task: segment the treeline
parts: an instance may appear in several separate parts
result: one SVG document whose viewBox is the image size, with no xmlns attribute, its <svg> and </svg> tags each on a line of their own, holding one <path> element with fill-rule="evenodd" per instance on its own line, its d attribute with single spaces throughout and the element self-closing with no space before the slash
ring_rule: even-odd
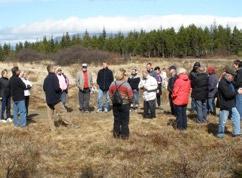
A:
<svg viewBox="0 0 242 178">
<path fill-rule="evenodd" d="M 226 56 L 229 55 L 240 55 L 242 52 L 242 30 L 235 28 L 213 25 L 209 27 L 202 28 L 192 25 L 186 27 L 181 26 L 179 30 L 177 31 L 173 28 L 155 30 L 148 32 L 142 30 L 138 32 L 134 30 L 128 33 L 106 34 L 105 28 L 100 35 L 91 35 L 86 31 L 84 35 L 69 35 L 69 33 L 65 33 L 59 41 L 53 38 L 47 39 L 45 36 L 42 41 L 30 43 L 30 42 L 21 43 L 16 44 L 15 50 L 11 50 L 10 45 L 6 44 L 0 47 L 0 59 L 3 60 L 11 53 L 17 54 L 24 49 L 31 49 L 46 55 L 55 53 L 65 48 L 69 48 L 73 46 L 81 46 L 85 48 L 110 52 L 119 54 L 123 57 L 127 58 L 138 55 L 146 57 L 166 57 L 164 58 L 173 57 L 202 57 L 220 55 Z"/>
</svg>

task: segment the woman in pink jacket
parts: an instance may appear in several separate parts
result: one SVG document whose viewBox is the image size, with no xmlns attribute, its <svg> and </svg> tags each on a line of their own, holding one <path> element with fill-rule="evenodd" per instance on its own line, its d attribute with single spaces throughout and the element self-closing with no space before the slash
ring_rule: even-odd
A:
<svg viewBox="0 0 242 178">
<path fill-rule="evenodd" d="M 187 127 L 187 118 L 186 111 L 187 105 L 189 101 L 190 92 L 191 88 L 191 84 L 188 76 L 187 73 L 186 69 L 182 68 L 178 68 L 177 71 L 177 76 L 178 76 L 174 84 L 173 93 L 172 97 L 175 108 L 176 116 L 177 128 L 181 130 L 185 130 Z"/>
</svg>

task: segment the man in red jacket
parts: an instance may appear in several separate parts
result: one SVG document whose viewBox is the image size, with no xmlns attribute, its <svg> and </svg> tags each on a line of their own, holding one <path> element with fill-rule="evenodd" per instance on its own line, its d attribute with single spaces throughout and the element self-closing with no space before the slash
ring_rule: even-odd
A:
<svg viewBox="0 0 242 178">
<path fill-rule="evenodd" d="M 177 71 L 177 78 L 174 84 L 172 95 L 173 102 L 175 106 L 176 116 L 177 128 L 181 130 L 185 130 L 187 127 L 187 119 L 186 110 L 189 99 L 191 89 L 191 85 L 186 69 L 182 68 L 178 68 Z"/>
</svg>

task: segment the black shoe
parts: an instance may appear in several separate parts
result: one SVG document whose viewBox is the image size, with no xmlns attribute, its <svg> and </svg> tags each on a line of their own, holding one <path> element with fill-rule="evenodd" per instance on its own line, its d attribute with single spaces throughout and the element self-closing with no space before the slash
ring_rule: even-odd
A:
<svg viewBox="0 0 242 178">
<path fill-rule="evenodd" d="M 232 137 L 241 137 L 241 134 L 238 134 L 234 135 L 233 133 Z"/>
</svg>

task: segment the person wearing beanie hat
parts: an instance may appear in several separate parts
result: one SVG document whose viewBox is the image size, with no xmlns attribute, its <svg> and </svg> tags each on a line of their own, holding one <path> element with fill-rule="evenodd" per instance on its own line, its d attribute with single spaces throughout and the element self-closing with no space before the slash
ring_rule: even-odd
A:
<svg viewBox="0 0 242 178">
<path fill-rule="evenodd" d="M 80 111 L 85 112 L 89 112 L 90 95 L 91 89 L 93 85 L 93 81 L 91 73 L 87 70 L 88 66 L 86 63 L 83 63 L 80 71 L 77 73 L 76 78 L 76 84 L 78 88 L 79 92 L 79 99 Z"/>
<path fill-rule="evenodd" d="M 208 80 L 208 113 L 210 113 L 214 115 L 216 115 L 216 111 L 215 100 L 217 94 L 217 90 L 218 78 L 215 73 L 215 68 L 213 67 L 208 67 L 208 69 L 207 70 L 209 75 Z"/>
<path fill-rule="evenodd" d="M 193 66 L 192 70 L 189 75 L 189 79 L 191 80 L 191 85 L 193 90 L 193 85 L 194 87 L 193 82 L 194 81 L 197 75 L 198 71 L 197 71 L 200 66 L 201 66 L 200 62 L 195 62 Z M 195 98 L 194 100 L 193 96 L 191 96 L 192 100 L 191 101 L 191 111 L 194 112 L 196 111 Z"/>
<path fill-rule="evenodd" d="M 242 61 L 240 61 L 238 66 L 234 82 L 235 86 L 236 89 L 239 90 L 237 89 L 242 89 Z M 236 99 L 236 107 L 240 114 L 240 117 L 242 121 L 242 96 L 241 94 L 237 94 Z"/>
<path fill-rule="evenodd" d="M 183 130 L 187 128 L 187 119 L 186 110 L 189 99 L 190 92 L 191 88 L 191 84 L 189 78 L 187 74 L 187 71 L 183 68 L 178 68 L 177 71 L 177 78 L 174 84 L 173 92 L 172 93 L 172 97 L 175 108 L 176 113 L 176 117 L 177 129 Z"/>
<path fill-rule="evenodd" d="M 197 122 L 199 123 L 203 123 L 207 122 L 207 108 L 208 90 L 208 75 L 206 72 L 206 68 L 203 66 L 202 66 L 197 69 L 197 73 L 195 77 L 193 77 L 192 82 L 192 91 L 191 95 L 194 100 L 195 107 L 197 116 Z"/>
<path fill-rule="evenodd" d="M 219 119 L 218 132 L 217 136 L 220 138 L 224 138 L 225 126 L 226 122 L 230 114 L 231 114 L 232 118 L 233 128 L 233 136 L 240 136 L 240 115 L 236 107 L 236 97 L 237 93 L 242 94 L 241 90 L 236 91 L 236 90 L 233 84 L 235 73 L 235 71 L 230 67 L 226 66 L 225 69 L 225 73 L 219 83 L 218 90 L 218 95 L 220 102 L 220 110 Z"/>
<path fill-rule="evenodd" d="M 172 116 L 173 115 L 175 115 L 175 111 L 174 104 L 172 100 L 172 94 L 174 86 L 175 81 L 177 78 L 177 73 L 176 68 L 173 64 L 173 66 L 171 66 L 167 69 L 169 69 L 170 76 L 171 76 L 168 81 L 168 84 L 167 89 L 169 92 L 169 102 Z"/>
</svg>

